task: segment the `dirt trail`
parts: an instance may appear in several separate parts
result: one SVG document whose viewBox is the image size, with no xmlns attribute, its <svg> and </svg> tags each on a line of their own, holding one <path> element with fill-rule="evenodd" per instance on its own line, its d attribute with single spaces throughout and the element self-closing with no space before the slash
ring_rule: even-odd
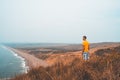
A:
<svg viewBox="0 0 120 80">
<path fill-rule="evenodd" d="M 102 46 L 91 48 L 89 52 L 90 54 L 94 54 L 95 52 L 96 51 L 102 49 L 104 49 L 116 47 L 120 46 L 120 44 L 117 44 L 113 45 L 115 44 L 112 45 Z M 82 51 L 79 51 L 75 52 L 69 52 L 72 53 L 76 55 L 76 54 L 80 56 L 82 56 L 82 53 L 81 55 Z"/>
</svg>

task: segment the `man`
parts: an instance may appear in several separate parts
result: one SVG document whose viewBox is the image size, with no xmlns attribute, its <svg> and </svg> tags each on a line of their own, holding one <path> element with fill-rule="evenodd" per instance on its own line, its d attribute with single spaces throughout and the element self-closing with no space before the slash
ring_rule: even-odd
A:
<svg viewBox="0 0 120 80">
<path fill-rule="evenodd" d="M 85 36 L 83 36 L 83 41 L 82 45 L 83 47 L 82 52 L 83 58 L 84 60 L 88 60 L 89 58 L 89 42 L 87 41 L 87 37 Z"/>
</svg>

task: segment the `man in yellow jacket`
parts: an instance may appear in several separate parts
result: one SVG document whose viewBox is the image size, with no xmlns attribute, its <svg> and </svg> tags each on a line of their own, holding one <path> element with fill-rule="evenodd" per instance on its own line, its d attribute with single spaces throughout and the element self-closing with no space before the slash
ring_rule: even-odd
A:
<svg viewBox="0 0 120 80">
<path fill-rule="evenodd" d="M 82 52 L 83 58 L 84 60 L 88 60 L 90 55 L 89 54 L 89 50 L 90 46 L 89 48 L 89 42 L 87 41 L 87 37 L 85 36 L 83 36 L 83 41 L 82 45 L 83 47 Z"/>
</svg>

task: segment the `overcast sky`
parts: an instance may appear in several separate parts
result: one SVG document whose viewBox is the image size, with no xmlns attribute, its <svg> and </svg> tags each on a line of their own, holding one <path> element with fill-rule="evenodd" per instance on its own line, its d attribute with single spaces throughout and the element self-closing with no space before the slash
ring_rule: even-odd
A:
<svg viewBox="0 0 120 80">
<path fill-rule="evenodd" d="M 0 0 L 0 42 L 39 42 L 60 43 L 81 43 L 82 39 L 81 39 L 83 35 L 87 35 L 90 42 L 117 42 L 115 41 L 120 42 L 120 0 Z"/>
</svg>

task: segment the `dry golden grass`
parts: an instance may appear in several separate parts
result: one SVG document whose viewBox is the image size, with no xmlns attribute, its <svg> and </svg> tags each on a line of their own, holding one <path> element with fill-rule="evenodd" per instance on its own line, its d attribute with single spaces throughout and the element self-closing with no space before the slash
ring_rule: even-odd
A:
<svg viewBox="0 0 120 80">
<path fill-rule="evenodd" d="M 120 48 L 120 47 L 115 47 L 117 48 L 106 49 L 102 49 L 95 52 L 95 54 L 97 54 L 101 52 L 103 53 L 103 54 L 99 56 L 100 55 L 93 55 L 89 61 L 85 61 L 83 60 L 78 56 L 79 57 L 73 56 L 68 56 L 70 57 L 64 56 L 63 55 L 63 59 L 61 58 L 57 61 L 56 62 L 54 65 L 46 68 L 41 67 L 34 69 L 30 70 L 27 74 L 22 74 L 24 75 L 17 76 L 13 79 L 11 80 L 120 80 L 120 50 L 119 52 Z"/>
</svg>

